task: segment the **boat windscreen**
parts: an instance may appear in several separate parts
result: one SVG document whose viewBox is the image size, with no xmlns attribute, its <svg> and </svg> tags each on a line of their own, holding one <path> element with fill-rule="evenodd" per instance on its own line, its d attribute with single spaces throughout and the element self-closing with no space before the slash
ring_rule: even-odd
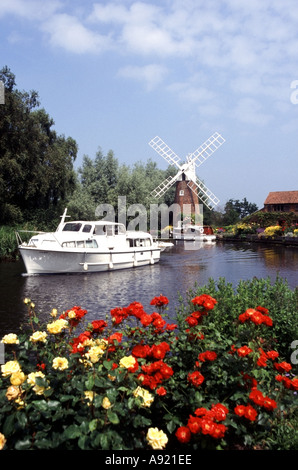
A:
<svg viewBox="0 0 298 470">
<path fill-rule="evenodd" d="M 64 227 L 63 226 L 63 231 L 65 231 L 78 232 L 80 229 L 82 225 L 81 223 L 66 223 Z"/>
</svg>

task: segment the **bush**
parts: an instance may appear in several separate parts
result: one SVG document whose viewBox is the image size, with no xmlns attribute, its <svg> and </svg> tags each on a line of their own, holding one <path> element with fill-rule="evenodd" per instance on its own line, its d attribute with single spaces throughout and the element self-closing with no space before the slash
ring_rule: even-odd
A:
<svg viewBox="0 0 298 470">
<path fill-rule="evenodd" d="M 134 302 L 125 308 L 114 308 L 106 318 L 86 323 L 87 311 L 78 306 L 59 314 L 54 308 L 51 320 L 43 326 L 30 299 L 25 299 L 28 309 L 28 322 L 17 337 L 13 334 L 4 336 L 6 362 L 1 366 L 2 376 L 0 380 L 0 444 L 5 449 L 51 449 L 62 450 L 85 449 L 114 450 L 162 449 L 180 451 L 203 449 L 273 449 L 298 448 L 297 438 L 293 424 L 297 418 L 296 394 L 298 382 L 292 365 L 279 349 L 285 351 L 287 341 L 297 338 L 297 324 L 288 329 L 279 343 L 279 333 L 283 333 L 281 325 L 294 311 L 297 293 L 289 290 L 283 282 L 277 279 L 275 288 L 283 299 L 292 303 L 280 314 L 279 306 L 271 312 L 267 307 L 275 304 L 268 281 L 252 281 L 250 286 L 240 283 L 236 292 L 223 279 L 217 284 L 210 279 L 209 285 L 188 292 L 186 301 L 182 301 L 173 320 L 168 312 L 168 300 L 165 296 L 154 297 L 151 302 L 153 312 L 149 314 L 140 303 Z M 259 299 L 268 302 L 261 305 Z"/>
</svg>

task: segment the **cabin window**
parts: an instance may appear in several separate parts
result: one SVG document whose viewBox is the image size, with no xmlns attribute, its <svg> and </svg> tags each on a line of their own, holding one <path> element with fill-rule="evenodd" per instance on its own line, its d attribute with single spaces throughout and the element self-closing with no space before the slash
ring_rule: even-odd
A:
<svg viewBox="0 0 298 470">
<path fill-rule="evenodd" d="M 85 224 L 83 228 L 82 232 L 87 233 L 89 233 L 91 231 L 92 227 L 93 226 L 89 224 Z"/>
<path fill-rule="evenodd" d="M 93 240 L 86 240 L 86 248 L 98 248 L 98 244 L 97 244 L 96 240 L 92 239 Z"/>
<path fill-rule="evenodd" d="M 83 224 L 77 223 L 66 223 L 64 227 L 63 226 L 63 231 L 67 231 L 78 232 L 80 229 L 82 225 Z"/>
</svg>

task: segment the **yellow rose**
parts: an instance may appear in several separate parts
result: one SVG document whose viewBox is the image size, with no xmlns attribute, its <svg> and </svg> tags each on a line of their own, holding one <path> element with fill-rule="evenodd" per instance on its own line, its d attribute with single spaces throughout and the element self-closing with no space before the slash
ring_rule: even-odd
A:
<svg viewBox="0 0 298 470">
<path fill-rule="evenodd" d="M 158 430 L 158 428 L 149 428 L 147 434 L 146 439 L 153 449 L 159 450 L 163 449 L 166 445 L 168 441 L 168 437 L 167 436 L 162 430 Z"/>
<path fill-rule="evenodd" d="M 33 389 L 37 395 L 41 395 L 44 393 L 45 389 L 45 387 L 44 386 L 40 386 L 36 384 L 36 378 L 38 377 L 43 378 L 46 376 L 40 371 L 36 372 L 34 372 L 29 374 L 27 378 L 27 382 L 33 387 Z"/>
<path fill-rule="evenodd" d="M 152 403 L 154 400 L 154 396 L 147 390 L 139 386 L 134 390 L 134 392 L 133 393 L 135 397 L 141 397 L 143 400 L 143 404 L 142 406 L 146 407 L 150 407 Z"/>
<path fill-rule="evenodd" d="M 61 357 L 57 357 L 55 358 L 54 359 L 52 365 L 54 369 L 60 369 L 58 370 L 62 371 L 68 368 L 68 360 L 65 358 Z"/>
<path fill-rule="evenodd" d="M 102 406 L 104 409 L 108 409 L 112 406 L 110 400 L 109 401 L 108 397 L 104 397 L 102 401 Z"/>
<path fill-rule="evenodd" d="M 72 310 L 71 309 L 68 313 L 68 318 L 73 319 L 77 318 L 76 317 L 76 312 Z"/>
<path fill-rule="evenodd" d="M 16 361 L 8 361 L 8 362 L 1 366 L 2 376 L 6 377 L 14 373 L 22 371 L 21 370 L 19 363 Z"/>
<path fill-rule="evenodd" d="M 14 400 L 20 395 L 20 391 L 19 387 L 13 386 L 9 386 L 11 387 L 8 387 L 6 394 L 7 399 L 10 400 Z"/>
<path fill-rule="evenodd" d="M 56 317 L 58 313 L 57 309 L 53 308 L 50 314 L 53 318 L 57 318 Z"/>
<path fill-rule="evenodd" d="M 47 329 L 49 332 L 50 333 L 54 334 L 58 334 L 62 332 L 63 330 L 64 329 L 68 327 L 68 323 L 66 320 L 62 319 L 59 319 L 47 325 Z"/>
<path fill-rule="evenodd" d="M 89 401 L 88 406 L 90 406 L 94 399 L 95 393 L 92 391 L 85 391 L 84 394 L 86 399 Z"/>
<path fill-rule="evenodd" d="M 47 334 L 46 332 L 36 331 L 29 337 L 30 341 L 35 342 L 41 342 L 45 343 L 46 341 Z"/>
<path fill-rule="evenodd" d="M 84 355 L 93 363 L 95 363 L 99 361 L 100 357 L 104 354 L 104 350 L 99 346 L 94 346 L 90 348 L 90 350 Z"/>
<path fill-rule="evenodd" d="M 10 379 L 11 384 L 15 386 L 19 386 L 26 380 L 26 376 L 21 370 L 11 374 Z"/>
<path fill-rule="evenodd" d="M 0 449 L 1 451 L 4 447 L 5 446 L 6 440 L 5 436 L 1 433 L 0 434 Z"/>
<path fill-rule="evenodd" d="M 18 338 L 16 334 L 11 333 L 6 335 L 2 338 L 1 342 L 5 344 L 19 344 L 19 342 Z"/>
<path fill-rule="evenodd" d="M 127 369 L 135 366 L 136 361 L 134 356 L 130 355 L 122 358 L 119 363 L 120 367 L 122 367 L 127 368 Z"/>
</svg>

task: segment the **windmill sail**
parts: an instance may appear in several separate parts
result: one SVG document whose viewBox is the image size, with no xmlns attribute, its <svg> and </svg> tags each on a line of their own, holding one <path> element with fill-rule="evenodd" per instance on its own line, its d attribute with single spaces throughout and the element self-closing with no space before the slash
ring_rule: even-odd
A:
<svg viewBox="0 0 298 470">
<path fill-rule="evenodd" d="M 167 161 L 170 165 L 174 165 L 178 166 L 179 169 L 180 167 L 181 166 L 177 163 L 181 160 L 180 159 L 157 135 L 156 137 L 149 142 L 149 145 Z"/>
<path fill-rule="evenodd" d="M 212 210 L 216 207 L 219 202 L 219 199 L 206 187 L 204 183 L 197 178 L 196 181 L 192 181 L 188 182 L 188 186 L 193 192 L 197 193 L 197 194 L 199 198 L 205 206 Z"/>
<path fill-rule="evenodd" d="M 215 133 L 207 140 L 194 152 L 193 152 L 189 158 L 192 162 L 193 163 L 198 167 L 208 159 L 225 141 L 225 140 L 220 134 L 216 133 Z"/>
<path fill-rule="evenodd" d="M 195 172 L 195 168 L 198 167 L 208 159 L 226 140 L 217 132 L 208 139 L 195 151 L 187 156 L 186 163 L 180 165 L 180 159 L 161 138 L 157 136 L 149 142 L 149 145 L 167 161 L 170 165 L 174 165 L 177 167 L 178 171 L 174 177 L 170 176 L 159 185 L 152 193 L 153 196 L 157 198 L 163 195 L 174 183 L 178 182 L 179 178 L 183 175 L 183 179 L 188 181 L 187 185 L 209 209 L 213 209 L 218 204 L 219 200 L 196 176 Z"/>
</svg>

